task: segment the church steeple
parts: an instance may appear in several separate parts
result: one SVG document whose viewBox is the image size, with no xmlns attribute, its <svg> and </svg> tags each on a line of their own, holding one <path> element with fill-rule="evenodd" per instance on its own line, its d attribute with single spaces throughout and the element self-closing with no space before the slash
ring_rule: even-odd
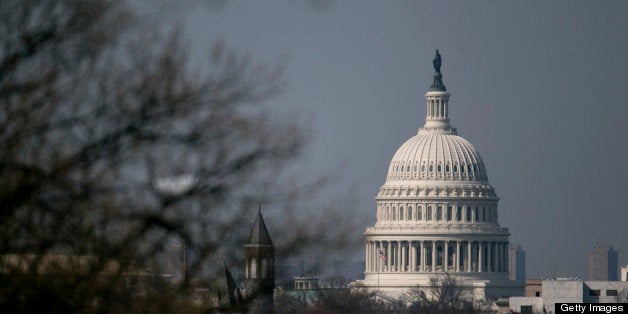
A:
<svg viewBox="0 0 628 314">
<path fill-rule="evenodd" d="M 261 213 L 261 205 L 258 209 L 258 213 L 257 218 L 251 231 L 247 244 L 266 245 L 273 245 L 272 241 L 267 229 Z"/>
<path fill-rule="evenodd" d="M 267 313 L 272 308 L 275 272 L 274 268 L 275 262 L 275 248 L 267 229 L 261 211 L 261 205 L 258 208 L 258 214 L 247 242 L 244 246 L 245 268 L 245 279 L 248 283 L 249 291 L 247 291 L 247 298 L 251 298 L 255 299 L 259 306 L 261 312 Z"/>
</svg>

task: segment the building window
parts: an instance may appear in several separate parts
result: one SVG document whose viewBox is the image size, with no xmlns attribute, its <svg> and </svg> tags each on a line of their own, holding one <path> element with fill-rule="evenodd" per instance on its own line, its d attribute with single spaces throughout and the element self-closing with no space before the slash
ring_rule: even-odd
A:
<svg viewBox="0 0 628 314">
<path fill-rule="evenodd" d="M 456 173 L 457 173 L 457 165 L 454 165 L 453 168 L 453 172 Z"/>
<path fill-rule="evenodd" d="M 487 220 L 486 218 L 487 216 L 486 209 L 487 208 L 483 207 L 482 216 L 482 221 L 486 221 Z"/>
<path fill-rule="evenodd" d="M 410 168 L 409 164 L 406 168 L 406 171 L 409 172 L 410 172 Z"/>
<path fill-rule="evenodd" d="M 457 208 L 456 215 L 456 219 L 457 221 L 461 221 L 462 209 L 462 207 L 458 206 Z"/>
<path fill-rule="evenodd" d="M 404 211 L 403 207 L 400 207 L 399 212 L 400 217 L 399 220 L 405 220 L 404 217 L 405 219 L 404 215 Z"/>
<path fill-rule="evenodd" d="M 442 220 L 442 207 L 439 206 L 437 209 L 436 214 L 436 220 L 438 221 Z"/>
<path fill-rule="evenodd" d="M 467 207 L 466 214 L 466 221 L 469 222 L 471 221 L 471 207 Z"/>
<path fill-rule="evenodd" d="M 433 172 L 433 165 L 430 165 L 429 168 L 429 172 Z"/>
<path fill-rule="evenodd" d="M 427 213 L 426 213 L 427 215 L 426 220 L 432 220 L 432 208 L 433 207 L 429 206 L 427 208 Z"/>
<path fill-rule="evenodd" d="M 450 168 L 449 165 L 447 165 L 446 164 L 445 169 L 448 174 L 450 172 Z"/>
<path fill-rule="evenodd" d="M 450 206 L 448 206 L 447 211 L 446 217 L 447 221 L 451 221 L 452 219 L 452 207 Z"/>
<path fill-rule="evenodd" d="M 422 210 L 421 206 L 418 206 L 417 209 L 417 220 L 422 220 Z"/>
<path fill-rule="evenodd" d="M 606 290 L 606 296 L 618 296 L 618 291 L 616 290 Z"/>
<path fill-rule="evenodd" d="M 437 171 L 439 172 L 443 171 L 441 169 L 441 165 L 439 164 L 437 168 Z"/>
<path fill-rule="evenodd" d="M 410 205 L 408 208 L 408 218 L 409 220 L 413 220 L 413 209 Z"/>
<path fill-rule="evenodd" d="M 425 172 L 425 165 L 422 165 L 421 168 L 421 172 Z"/>
<path fill-rule="evenodd" d="M 479 221 L 478 220 L 479 210 L 479 208 L 477 207 L 475 208 L 474 217 L 473 217 L 475 222 Z"/>
<path fill-rule="evenodd" d="M 533 306 L 531 305 L 523 305 L 522 304 L 520 313 L 525 314 L 531 313 L 535 313 L 533 311 Z"/>
<path fill-rule="evenodd" d="M 413 170 L 415 172 L 417 171 L 417 167 L 415 164 Z"/>
<path fill-rule="evenodd" d="M 600 296 L 600 290 L 589 290 L 589 296 Z"/>
<path fill-rule="evenodd" d="M 470 173 L 471 173 L 471 167 L 469 164 L 467 167 L 467 172 Z"/>
</svg>

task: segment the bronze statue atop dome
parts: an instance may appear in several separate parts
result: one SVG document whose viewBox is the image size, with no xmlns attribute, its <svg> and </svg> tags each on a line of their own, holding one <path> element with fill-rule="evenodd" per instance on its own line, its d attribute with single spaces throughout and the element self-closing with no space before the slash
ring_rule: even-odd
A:
<svg viewBox="0 0 628 314">
<path fill-rule="evenodd" d="M 436 54 L 433 60 L 433 64 L 435 71 L 434 76 L 434 80 L 429 90 L 432 91 L 446 91 L 446 87 L 442 81 L 442 75 L 440 71 L 442 62 L 441 56 L 438 50 L 436 50 Z"/>
<path fill-rule="evenodd" d="M 433 64 L 435 71 L 435 72 L 440 73 L 440 70 L 442 62 L 441 56 L 438 50 L 436 50 L 436 54 L 434 59 L 433 60 Z"/>
</svg>

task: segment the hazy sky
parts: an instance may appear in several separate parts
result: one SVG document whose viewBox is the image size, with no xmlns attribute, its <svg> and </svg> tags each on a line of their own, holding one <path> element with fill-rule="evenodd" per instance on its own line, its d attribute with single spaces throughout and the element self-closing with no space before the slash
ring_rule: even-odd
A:
<svg viewBox="0 0 628 314">
<path fill-rule="evenodd" d="M 375 220 L 375 194 L 384 181 L 389 162 L 397 148 L 424 124 L 425 112 L 424 94 L 432 81 L 434 49 L 442 53 L 444 82 L 450 94 L 450 116 L 453 126 L 479 150 L 486 164 L 490 181 L 501 199 L 499 203 L 500 224 L 510 229 L 512 242 L 520 243 L 527 252 L 527 277 L 552 276 L 555 267 L 559 276 L 587 276 L 587 253 L 596 242 L 609 243 L 619 250 L 620 264 L 628 264 L 628 20 L 628 1 L 289 1 L 196 1 L 186 9 L 171 9 L 170 18 L 183 24 L 195 55 L 202 55 L 215 39 L 223 38 L 229 46 L 249 53 L 259 60 L 272 62 L 287 56 L 287 88 L 275 101 L 281 110 L 299 113 L 313 133 L 313 138 L 300 164 L 304 178 L 335 169 L 343 171 L 347 181 L 358 183 L 357 207 L 345 209 Z M 356 257 L 364 258 L 362 247 Z"/>
</svg>

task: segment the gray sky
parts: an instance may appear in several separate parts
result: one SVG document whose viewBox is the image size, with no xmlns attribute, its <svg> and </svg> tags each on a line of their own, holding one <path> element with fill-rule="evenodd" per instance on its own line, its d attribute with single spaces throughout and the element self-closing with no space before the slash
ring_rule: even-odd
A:
<svg viewBox="0 0 628 314">
<path fill-rule="evenodd" d="M 451 94 L 450 117 L 459 134 L 476 146 L 486 163 L 490 182 L 501 198 L 499 204 L 500 224 L 511 229 L 511 242 L 519 242 L 527 253 L 527 277 L 552 276 L 555 266 L 559 276 L 587 276 L 587 253 L 596 241 L 609 243 L 619 250 L 620 264 L 628 264 L 628 165 L 625 160 L 628 153 L 628 30 L 628 1 L 406 1 L 211 1 L 195 0 L 197 4 L 185 9 L 170 9 L 171 18 L 183 24 L 195 55 L 203 55 L 214 40 L 223 38 L 229 46 L 251 53 L 257 60 L 276 61 L 287 55 L 287 89 L 275 102 L 281 110 L 299 113 L 313 133 L 313 138 L 299 167 L 305 178 L 330 170 L 341 169 L 347 181 L 358 183 L 357 206 L 345 209 L 375 220 L 374 196 L 384 181 L 389 162 L 397 148 L 424 124 L 425 111 L 424 94 L 431 82 L 433 70 L 431 62 L 436 48 L 442 53 L 444 82 Z M 364 258 L 361 250 L 355 256 Z"/>
</svg>

